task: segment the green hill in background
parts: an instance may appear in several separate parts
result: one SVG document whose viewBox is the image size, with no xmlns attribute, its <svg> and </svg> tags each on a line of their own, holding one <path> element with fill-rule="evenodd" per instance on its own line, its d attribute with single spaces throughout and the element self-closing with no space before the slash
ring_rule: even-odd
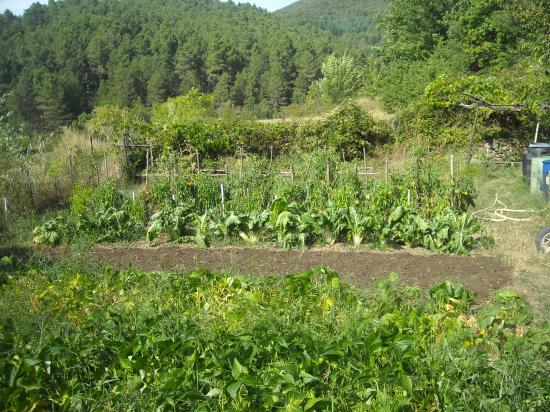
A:
<svg viewBox="0 0 550 412">
<path fill-rule="evenodd" d="M 343 36 L 351 34 L 361 34 L 363 40 L 370 44 L 377 44 L 380 40 L 380 32 L 377 28 L 377 20 L 380 14 L 384 12 L 388 6 L 390 0 L 340 0 L 336 2 L 332 0 L 300 0 L 274 13 L 278 15 L 301 25 L 306 24 L 310 24 L 328 31 L 337 36 Z"/>
<path fill-rule="evenodd" d="M 187 93 L 192 88 L 215 95 L 216 101 L 245 107 L 265 117 L 291 103 L 303 101 L 311 83 L 319 77 L 321 63 L 332 50 L 331 35 L 326 31 L 310 26 L 300 27 L 258 7 L 214 0 L 66 0 L 51 2 L 47 5 L 33 4 L 20 18 L 7 11 L 0 16 L 0 94 L 9 93 L 8 102 L 16 117 L 36 129 L 51 130 L 100 105 L 107 104 L 130 106 L 137 102 L 148 107 L 169 97 Z"/>
</svg>

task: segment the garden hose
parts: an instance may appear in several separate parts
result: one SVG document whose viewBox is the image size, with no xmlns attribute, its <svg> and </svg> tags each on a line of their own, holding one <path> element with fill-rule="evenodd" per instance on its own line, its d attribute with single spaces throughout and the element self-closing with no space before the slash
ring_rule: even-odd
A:
<svg viewBox="0 0 550 412">
<path fill-rule="evenodd" d="M 500 197 L 497 192 L 493 205 L 480 210 L 473 213 L 478 219 L 488 221 L 499 223 L 509 221 L 520 222 L 524 222 L 531 221 L 531 218 L 517 218 L 505 215 L 505 213 L 514 213 L 518 214 L 525 213 L 536 213 L 537 211 L 533 209 L 508 209 L 506 205 L 502 202 Z M 496 217 L 482 216 L 478 216 L 484 213 L 489 211 Z"/>
</svg>

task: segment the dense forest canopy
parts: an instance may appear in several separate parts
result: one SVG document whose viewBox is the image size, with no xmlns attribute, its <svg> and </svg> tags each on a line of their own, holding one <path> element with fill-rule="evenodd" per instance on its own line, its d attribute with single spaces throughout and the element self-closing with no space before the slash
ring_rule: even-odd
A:
<svg viewBox="0 0 550 412">
<path fill-rule="evenodd" d="M 336 3 L 332 0 L 300 0 L 276 12 L 276 14 L 298 24 L 309 24 L 324 29 L 341 38 L 341 42 L 352 49 L 363 48 L 368 45 L 375 45 L 379 43 L 382 34 L 377 27 L 378 18 L 385 12 L 390 0 L 340 0 Z"/>
<path fill-rule="evenodd" d="M 330 52 L 330 35 L 318 29 L 287 24 L 281 19 L 257 7 L 213 0 L 64 0 L 43 5 L 35 4 L 20 18 L 7 11 L 0 18 L 0 93 L 11 92 L 10 100 L 17 116 L 37 128 L 50 129 L 100 104 L 132 105 L 137 102 L 147 106 L 195 88 L 214 95 L 219 103 L 227 102 L 255 109 L 262 115 L 267 115 L 292 102 L 303 100 L 311 83 L 319 76 L 321 63 L 325 55 Z"/>
</svg>

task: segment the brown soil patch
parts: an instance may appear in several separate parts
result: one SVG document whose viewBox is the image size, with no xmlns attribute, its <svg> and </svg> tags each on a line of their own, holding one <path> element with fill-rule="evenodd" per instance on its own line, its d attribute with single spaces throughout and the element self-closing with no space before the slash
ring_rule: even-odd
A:
<svg viewBox="0 0 550 412">
<path fill-rule="evenodd" d="M 201 268 L 216 271 L 227 271 L 244 274 L 265 275 L 287 275 L 326 265 L 339 273 L 344 280 L 362 288 L 369 286 L 393 273 L 399 274 L 403 284 L 413 284 L 426 288 L 447 280 L 462 283 L 467 289 L 486 297 L 490 292 L 510 285 L 512 270 L 496 258 L 477 255 L 468 257 L 420 253 L 413 251 L 378 252 L 368 250 L 330 249 L 298 250 L 286 251 L 269 248 L 232 247 L 201 249 L 187 245 L 170 245 L 154 247 L 132 245 L 128 247 L 121 246 L 109 247 L 95 247 L 88 254 L 117 269 L 137 268 L 148 271 L 161 270 L 188 272 Z"/>
</svg>

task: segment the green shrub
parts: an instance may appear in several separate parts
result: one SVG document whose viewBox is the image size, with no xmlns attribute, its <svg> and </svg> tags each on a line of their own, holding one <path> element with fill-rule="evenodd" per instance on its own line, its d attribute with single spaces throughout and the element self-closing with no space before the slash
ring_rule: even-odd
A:
<svg viewBox="0 0 550 412">
<path fill-rule="evenodd" d="M 75 216 L 81 214 L 86 213 L 91 206 L 93 201 L 92 197 L 93 193 L 93 189 L 87 186 L 77 184 L 72 189 L 69 201 L 71 214 Z"/>
</svg>

